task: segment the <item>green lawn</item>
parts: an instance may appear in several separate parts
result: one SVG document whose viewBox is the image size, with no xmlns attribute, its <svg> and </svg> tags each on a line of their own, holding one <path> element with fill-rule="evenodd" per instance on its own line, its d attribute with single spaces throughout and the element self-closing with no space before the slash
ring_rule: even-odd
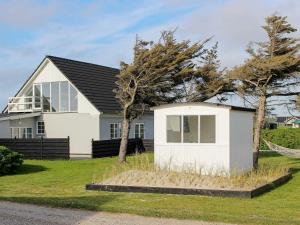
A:
<svg viewBox="0 0 300 225">
<path fill-rule="evenodd" d="M 85 184 L 89 183 L 110 168 L 116 162 L 116 158 L 99 159 L 95 160 L 69 161 L 39 161 L 31 160 L 25 161 L 22 172 L 16 175 L 6 176 L 0 177 L 0 199 L 5 200 L 38 204 L 61 207 L 81 208 L 94 210 L 129 213 L 148 216 L 167 217 L 213 221 L 218 221 L 245 224 L 300 224 L 300 160 L 290 159 L 273 154 L 271 155 L 266 155 L 260 160 L 274 164 L 287 164 L 293 169 L 294 177 L 289 183 L 259 197 L 252 199 L 241 199 L 209 197 L 154 194 L 120 193 L 92 192 L 86 192 L 84 188 Z"/>
</svg>

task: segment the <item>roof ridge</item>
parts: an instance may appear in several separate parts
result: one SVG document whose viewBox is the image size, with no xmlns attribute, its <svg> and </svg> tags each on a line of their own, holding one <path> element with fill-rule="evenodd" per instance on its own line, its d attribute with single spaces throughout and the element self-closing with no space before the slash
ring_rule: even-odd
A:
<svg viewBox="0 0 300 225">
<path fill-rule="evenodd" d="M 69 61 L 77 62 L 87 64 L 98 66 L 99 66 L 111 69 L 118 70 L 120 69 L 118 69 L 113 67 L 105 66 L 99 64 L 87 62 L 86 61 L 82 61 L 66 58 L 61 57 L 50 55 L 46 55 L 45 57 L 50 59 L 51 61 L 51 58 L 55 58 Z"/>
</svg>

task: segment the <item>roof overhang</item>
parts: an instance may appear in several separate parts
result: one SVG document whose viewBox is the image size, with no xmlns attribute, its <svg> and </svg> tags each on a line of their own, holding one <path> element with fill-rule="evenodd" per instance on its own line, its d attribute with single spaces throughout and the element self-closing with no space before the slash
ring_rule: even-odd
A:
<svg viewBox="0 0 300 225">
<path fill-rule="evenodd" d="M 41 115 L 41 112 L 37 112 L 35 113 L 30 113 L 16 114 L 10 115 L 12 114 L 7 114 L 7 116 L 3 117 L 0 118 L 0 121 L 15 120 L 27 118 L 37 117 Z"/>
<path fill-rule="evenodd" d="M 152 107 L 151 108 L 152 112 L 153 111 L 157 109 L 170 108 L 180 106 L 201 106 L 216 107 L 227 108 L 232 110 L 243 111 L 250 112 L 254 112 L 257 110 L 252 108 L 247 108 L 243 107 L 235 106 L 228 105 L 215 103 L 205 102 L 192 102 L 190 103 L 179 103 L 163 104 L 158 106 Z"/>
</svg>

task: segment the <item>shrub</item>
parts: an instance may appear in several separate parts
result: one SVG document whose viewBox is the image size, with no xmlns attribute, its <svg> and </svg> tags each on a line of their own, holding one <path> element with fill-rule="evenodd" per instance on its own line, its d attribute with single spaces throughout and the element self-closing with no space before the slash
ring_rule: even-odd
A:
<svg viewBox="0 0 300 225">
<path fill-rule="evenodd" d="M 3 146 L 0 146 L 0 177 L 1 175 L 10 174 L 16 172 L 17 169 L 22 165 L 23 161 L 23 155 L 16 152 L 14 152 Z"/>
<path fill-rule="evenodd" d="M 283 147 L 294 149 L 300 149 L 300 129 L 296 128 L 277 128 L 279 129 L 269 130 L 270 129 L 263 130 L 262 135 L 262 139 L 266 139 L 266 140 Z M 269 149 L 263 141 L 261 143 L 260 149 L 266 150 Z"/>
</svg>

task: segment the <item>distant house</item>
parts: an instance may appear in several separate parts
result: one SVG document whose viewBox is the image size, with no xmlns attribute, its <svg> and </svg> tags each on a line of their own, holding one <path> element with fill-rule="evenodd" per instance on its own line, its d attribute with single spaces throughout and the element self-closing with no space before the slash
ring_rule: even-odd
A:
<svg viewBox="0 0 300 225">
<path fill-rule="evenodd" d="M 297 120 L 294 120 L 293 124 L 293 128 L 300 128 L 300 119 L 295 119 Z"/>
<path fill-rule="evenodd" d="M 121 127 L 122 117 L 120 105 L 114 95 L 113 91 L 119 70 L 114 68 L 51 56 L 46 56 L 34 72 L 16 94 L 14 97 L 9 98 L 8 104 L 0 116 L 0 138 L 62 138 L 70 137 L 70 157 L 91 157 L 91 139 L 99 140 L 116 139 L 121 138 Z M 130 138 L 138 138 L 153 139 L 153 113 L 149 112 L 139 119 L 134 121 L 131 126 L 130 134 Z"/>
<path fill-rule="evenodd" d="M 300 119 L 299 117 L 291 116 L 287 117 L 277 117 L 276 124 L 277 122 L 278 127 L 284 127 L 299 128 L 299 124 L 298 124 Z"/>
</svg>

